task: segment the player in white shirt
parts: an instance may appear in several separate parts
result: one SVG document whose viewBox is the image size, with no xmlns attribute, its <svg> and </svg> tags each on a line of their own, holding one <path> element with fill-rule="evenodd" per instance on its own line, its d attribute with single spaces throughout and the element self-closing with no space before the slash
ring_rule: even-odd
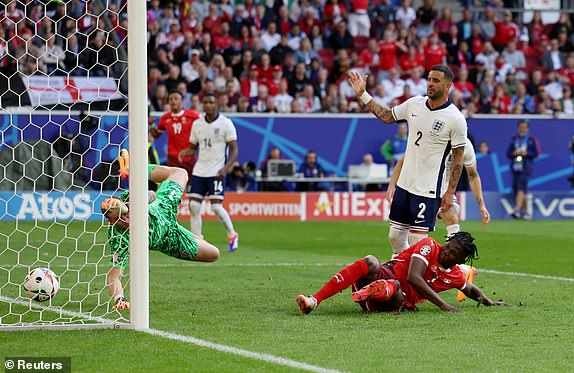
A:
<svg viewBox="0 0 574 373">
<path fill-rule="evenodd" d="M 217 216 L 227 231 L 229 247 L 229 251 L 234 252 L 238 247 L 238 235 L 235 231 L 230 216 L 222 205 L 224 198 L 224 178 L 238 157 L 237 135 L 236 130 L 231 120 L 218 112 L 216 97 L 212 94 L 206 94 L 203 99 L 203 107 L 205 114 L 194 122 L 190 135 L 190 144 L 188 148 L 179 153 L 180 160 L 187 156 L 192 156 L 198 151 L 198 157 L 192 173 L 190 203 L 191 219 L 190 217 L 191 231 L 197 236 L 202 237 L 201 203 L 204 198 L 209 198 L 213 213 Z M 230 154 L 226 162 L 228 146 Z"/>
<path fill-rule="evenodd" d="M 484 227 L 490 222 L 490 215 L 484 201 L 480 176 L 477 171 L 476 156 L 473 146 L 467 137 L 465 145 L 463 163 L 468 175 L 471 190 L 479 207 Z M 439 210 L 438 217 L 445 222 L 448 237 L 460 231 L 459 218 L 460 207 L 455 197 L 452 207 L 448 211 Z M 404 156 L 398 162 L 393 171 L 386 194 L 386 199 L 391 203 L 395 190 L 397 181 L 402 168 Z M 476 274 L 476 269 L 467 265 L 458 265 L 467 277 L 467 280 L 472 283 Z M 452 159 L 452 154 L 449 155 L 445 169 L 445 175 L 449 175 Z M 461 301 L 465 299 L 465 295 L 459 291 L 457 300 Z M 446 182 L 443 177 L 443 188 L 447 187 Z"/>
<path fill-rule="evenodd" d="M 390 223 L 389 240 L 395 255 L 422 239 L 428 236 L 428 232 L 434 230 L 436 215 L 440 206 L 445 212 L 451 208 L 455 191 L 462 171 L 464 148 L 467 136 L 467 127 L 465 118 L 447 96 L 454 77 L 452 70 L 446 65 L 438 65 L 431 68 L 428 75 L 427 97 L 416 96 L 391 109 L 377 104 L 366 90 L 367 76 L 363 77 L 355 72 L 349 73 L 349 81 L 353 87 L 358 98 L 373 114 L 387 124 L 403 120 L 408 121 L 409 131 L 403 169 L 399 177 L 389 216 Z M 452 163 L 447 189 L 443 189 L 443 180 L 447 157 L 452 150 Z"/>
</svg>

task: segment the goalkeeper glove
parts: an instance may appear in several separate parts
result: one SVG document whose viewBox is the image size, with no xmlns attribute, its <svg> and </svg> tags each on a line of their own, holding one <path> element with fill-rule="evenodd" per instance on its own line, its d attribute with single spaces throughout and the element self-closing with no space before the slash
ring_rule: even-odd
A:
<svg viewBox="0 0 574 373">
<path fill-rule="evenodd" d="M 112 307 L 112 310 L 129 310 L 130 306 L 130 304 L 125 297 L 120 297 L 116 300 L 116 304 Z"/>
</svg>

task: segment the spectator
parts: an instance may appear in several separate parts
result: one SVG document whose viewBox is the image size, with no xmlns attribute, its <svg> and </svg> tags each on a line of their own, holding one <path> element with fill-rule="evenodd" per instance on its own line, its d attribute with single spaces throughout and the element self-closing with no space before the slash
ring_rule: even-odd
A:
<svg viewBox="0 0 574 373">
<path fill-rule="evenodd" d="M 408 128 L 406 122 L 400 122 L 397 127 L 397 132 L 392 138 L 385 141 L 381 148 L 381 153 L 387 162 L 390 166 L 391 170 L 393 169 L 397 162 L 401 159 L 405 152 L 407 144 L 408 136 Z"/>
<path fill-rule="evenodd" d="M 194 9 L 190 8 L 186 16 L 182 21 L 182 30 L 185 34 L 185 32 L 190 32 L 193 34 L 197 33 L 201 31 L 202 27 L 201 21 L 198 19 Z"/>
<path fill-rule="evenodd" d="M 232 43 L 234 39 L 229 33 L 230 29 L 228 21 L 221 24 L 221 32 L 219 35 L 215 35 L 213 39 L 213 45 L 217 52 L 222 52 L 228 48 L 232 46 Z"/>
<path fill-rule="evenodd" d="M 475 58 L 475 62 L 482 61 L 484 64 L 487 70 L 491 70 L 495 69 L 495 63 L 499 53 L 495 50 L 490 42 L 485 42 L 483 46 L 483 50 L 481 53 L 477 54 Z"/>
<path fill-rule="evenodd" d="M 456 29 L 455 33 L 458 34 L 458 28 L 455 23 L 452 16 L 452 9 L 448 6 L 444 6 L 441 11 L 441 15 L 435 22 L 435 32 L 437 32 L 439 36 L 442 40 L 446 40 L 448 38 L 453 34 L 452 31 Z"/>
<path fill-rule="evenodd" d="M 303 113 L 313 113 L 321 111 L 321 105 L 319 97 L 314 94 L 314 90 L 312 84 L 305 84 L 302 94 L 298 99 L 300 102 Z"/>
<path fill-rule="evenodd" d="M 66 67 L 64 63 L 65 59 L 65 52 L 60 46 L 56 44 L 56 38 L 54 34 L 47 34 L 46 37 L 46 43 L 44 51 L 42 57 L 46 65 L 47 73 L 52 74 L 55 70 L 60 69 L 60 71 L 56 74 L 60 75 L 64 75 Z M 70 69 L 71 67 L 74 65 L 70 65 Z"/>
<path fill-rule="evenodd" d="M 513 66 L 508 63 L 507 63 L 502 55 L 498 55 L 495 60 L 494 68 L 495 74 L 495 78 L 496 82 L 500 83 L 504 83 L 506 79 L 506 76 L 511 73 L 514 73 Z"/>
<path fill-rule="evenodd" d="M 458 31 L 459 36 L 465 41 L 470 41 L 472 34 L 472 29 L 473 25 L 472 14 L 471 10 L 469 8 L 465 8 L 462 13 L 462 19 L 457 23 Z"/>
<path fill-rule="evenodd" d="M 515 40 L 508 43 L 502 54 L 506 62 L 510 64 L 515 71 L 519 69 L 526 69 L 526 60 L 523 52 L 517 49 L 517 45 Z M 523 79 L 527 76 L 519 78 Z"/>
<path fill-rule="evenodd" d="M 491 41 L 493 45 L 497 51 L 502 51 L 506 45 L 510 42 L 517 39 L 519 36 L 519 31 L 518 27 L 512 20 L 512 14 L 509 10 L 504 11 L 503 20 L 495 22 L 495 34 Z"/>
<path fill-rule="evenodd" d="M 259 72 L 258 77 L 261 83 L 268 84 L 268 82 L 272 81 L 273 79 L 273 67 L 270 62 L 270 58 L 269 54 L 265 53 L 264 52 L 259 60 L 258 71 Z"/>
<path fill-rule="evenodd" d="M 429 38 L 429 44 L 424 47 L 424 57 L 425 55 L 424 64 L 425 70 L 429 71 L 433 66 L 446 63 L 446 57 L 447 53 L 444 47 L 439 41 L 438 34 L 433 32 Z"/>
<path fill-rule="evenodd" d="M 572 96 L 572 92 L 570 87 L 566 86 L 565 86 L 563 90 L 563 96 L 561 100 L 560 101 L 560 107 L 561 111 L 565 114 L 570 115 L 574 114 L 574 99 Z"/>
<path fill-rule="evenodd" d="M 294 50 L 289 46 L 289 37 L 285 34 L 281 36 L 279 44 L 272 48 L 270 52 L 271 62 L 274 65 L 279 65 L 283 64 L 286 55 L 290 53 L 290 54 L 294 54 Z"/>
<path fill-rule="evenodd" d="M 378 71 L 377 80 L 381 81 L 382 80 L 387 78 L 390 70 L 396 67 L 397 57 L 398 51 L 407 52 L 408 50 L 406 46 L 402 43 L 395 40 L 395 36 L 394 32 L 390 30 L 386 30 L 384 34 L 384 39 L 379 45 L 379 59 L 380 63 Z"/>
<path fill-rule="evenodd" d="M 307 38 L 302 38 L 300 48 L 295 53 L 295 57 L 296 63 L 303 63 L 307 66 L 311 65 L 311 60 L 315 58 L 316 59 L 320 59 L 316 51 L 312 49 L 311 41 Z"/>
<path fill-rule="evenodd" d="M 348 17 L 349 23 L 348 25 L 350 34 L 354 37 L 357 36 L 370 36 L 371 23 L 368 12 L 369 0 L 350 0 L 351 9 Z"/>
<path fill-rule="evenodd" d="M 289 94 L 296 98 L 303 92 L 305 85 L 311 84 L 311 81 L 307 78 L 306 73 L 306 67 L 304 63 L 298 63 L 296 66 L 295 75 L 292 80 L 288 80 L 290 84 L 289 87 Z"/>
<path fill-rule="evenodd" d="M 506 95 L 505 84 L 499 83 L 495 85 L 493 94 L 491 99 L 490 106 L 490 112 L 497 114 L 508 114 L 510 106 L 510 97 Z"/>
<path fill-rule="evenodd" d="M 456 25 L 452 24 L 449 30 L 446 35 L 442 36 L 439 33 L 439 36 L 445 44 L 446 49 L 447 53 L 447 61 L 451 64 L 458 64 L 460 67 L 460 64 L 468 64 L 472 59 L 470 53 L 468 55 L 464 53 L 464 50 L 462 55 L 457 55 L 460 49 L 460 45 L 464 42 L 458 34 L 458 29 Z M 460 62 L 457 60 L 462 57 Z"/>
<path fill-rule="evenodd" d="M 284 78 L 279 85 L 279 93 L 275 97 L 275 105 L 278 113 L 287 113 L 291 112 L 291 105 L 294 100 L 292 96 L 288 94 L 288 84 Z"/>
<path fill-rule="evenodd" d="M 394 24 L 396 20 L 396 13 L 397 7 L 389 0 L 380 0 L 374 7 L 371 12 L 371 18 L 373 23 L 374 29 L 372 35 L 378 39 L 383 38 L 384 32 L 386 28 L 389 24 Z"/>
<path fill-rule="evenodd" d="M 496 85 L 494 78 L 494 71 L 488 69 L 482 81 L 479 86 L 480 95 L 481 103 L 483 107 L 483 112 L 490 112 L 490 106 L 494 93 L 494 89 Z"/>
<path fill-rule="evenodd" d="M 246 191 L 256 191 L 257 187 L 255 179 L 253 175 L 247 172 L 237 161 L 233 163 L 232 169 L 225 179 L 226 185 L 226 190 L 233 191 L 238 193 L 242 193 Z"/>
<path fill-rule="evenodd" d="M 289 40 L 288 43 L 289 46 L 292 50 L 297 51 L 299 50 L 301 44 L 301 40 L 306 37 L 306 34 L 302 32 L 299 24 L 298 23 L 294 23 L 291 27 L 291 29 L 288 35 Z"/>
<path fill-rule="evenodd" d="M 205 0 L 194 0 L 191 4 L 191 10 L 193 10 L 197 17 L 199 21 L 199 22 L 203 22 L 204 19 L 208 16 L 209 12 L 209 2 Z"/>
<path fill-rule="evenodd" d="M 177 89 L 178 84 L 181 82 L 185 82 L 183 78 L 181 78 L 180 73 L 180 68 L 179 66 L 174 64 L 170 66 L 168 78 L 164 82 L 168 91 L 169 92 Z"/>
<path fill-rule="evenodd" d="M 565 58 L 563 53 L 559 49 L 560 45 L 558 39 L 551 39 L 550 44 L 550 49 L 543 54 L 541 62 L 542 66 L 551 71 L 555 71 L 561 69 L 565 64 Z"/>
<path fill-rule="evenodd" d="M 292 99 L 294 100 L 291 103 L 291 107 L 290 109 L 291 113 L 302 113 L 302 110 L 300 102 L 296 99 Z"/>
<path fill-rule="evenodd" d="M 268 162 L 271 160 L 278 160 L 285 159 L 281 154 L 280 148 L 274 147 L 270 151 L 268 155 L 261 163 L 259 168 L 261 173 L 262 178 L 268 178 Z M 264 181 L 260 183 L 260 190 L 263 191 L 278 192 L 287 191 L 288 187 L 286 182 L 278 181 Z"/>
<path fill-rule="evenodd" d="M 303 17 L 299 19 L 299 24 L 301 32 L 306 35 L 310 35 L 312 30 L 313 26 L 317 26 L 321 27 L 321 23 L 319 19 L 315 17 L 316 11 L 311 7 L 305 9 Z"/>
<path fill-rule="evenodd" d="M 278 32 L 282 35 L 286 35 L 290 32 L 292 23 L 289 18 L 288 9 L 286 5 L 283 5 L 279 8 L 277 24 Z"/>
<path fill-rule="evenodd" d="M 268 91 L 268 87 L 264 84 L 259 84 L 257 88 L 257 97 L 251 97 L 250 102 L 253 112 L 257 112 L 262 113 L 269 112 L 269 109 L 267 103 L 269 95 Z"/>
<path fill-rule="evenodd" d="M 168 48 L 169 52 L 173 52 L 183 44 L 184 40 L 184 36 L 181 32 L 180 28 L 181 28 L 179 21 L 175 20 L 172 20 L 169 27 L 169 32 L 166 36 L 166 45 Z"/>
<path fill-rule="evenodd" d="M 264 49 L 269 53 L 274 47 L 280 43 L 281 39 L 281 34 L 277 33 L 276 26 L 275 22 L 270 22 L 265 32 L 261 36 L 262 45 Z"/>
<path fill-rule="evenodd" d="M 568 32 L 566 28 L 561 28 L 558 34 L 559 49 L 562 53 L 567 54 L 568 54 L 574 51 L 574 45 L 568 36 Z"/>
<path fill-rule="evenodd" d="M 322 167 L 318 164 L 317 159 L 317 153 L 314 151 L 310 151 L 306 154 L 304 163 L 300 165 L 298 172 L 305 178 L 322 178 L 325 176 L 325 172 Z M 298 191 L 323 191 L 327 189 L 324 183 L 318 182 L 298 182 L 296 189 Z"/>
<path fill-rule="evenodd" d="M 396 22 L 403 28 L 407 29 L 415 22 L 417 18 L 415 10 L 411 6 L 411 0 L 401 0 L 401 6 L 397 10 L 395 14 Z"/>
<path fill-rule="evenodd" d="M 244 96 L 241 96 L 238 102 L 237 108 L 237 112 L 241 112 L 239 113 L 246 112 L 253 112 L 248 98 Z"/>
<path fill-rule="evenodd" d="M 487 141 L 482 141 L 479 143 L 478 152 L 480 154 L 486 155 L 490 154 L 490 147 Z"/>
<path fill-rule="evenodd" d="M 530 40 L 539 40 L 545 32 L 545 27 L 542 18 L 542 14 L 540 10 L 535 10 L 533 13 L 533 17 L 531 21 L 528 25 L 528 35 Z"/>
<path fill-rule="evenodd" d="M 418 27 L 418 31 L 417 33 L 419 37 L 428 37 L 433 31 L 435 20 L 437 17 L 437 13 L 434 0 L 424 0 L 421 6 L 417 11 Z"/>
<path fill-rule="evenodd" d="M 381 83 L 380 83 L 376 85 L 374 94 L 373 96 L 373 100 L 378 104 L 387 107 L 389 107 L 391 102 L 394 98 L 389 95 L 385 92 L 385 88 L 383 84 Z"/>
<path fill-rule="evenodd" d="M 347 10 L 344 1 L 332 0 L 328 0 L 324 8 L 322 13 L 322 17 L 323 27 L 330 32 L 334 29 L 334 25 L 338 24 L 342 20 L 346 18 L 347 14 Z"/>
<path fill-rule="evenodd" d="M 475 87 L 471 82 L 467 80 L 468 78 L 468 70 L 465 68 L 461 68 L 458 74 L 458 78 L 452 85 L 455 89 L 461 93 L 464 100 L 467 101 L 470 99 L 471 95 L 475 88 Z"/>
<path fill-rule="evenodd" d="M 329 46 L 336 52 L 341 49 L 354 49 L 354 43 L 352 35 L 348 32 L 346 22 L 343 20 L 337 24 L 335 29 L 329 38 Z"/>
<path fill-rule="evenodd" d="M 394 69 L 389 70 L 389 75 L 388 79 L 383 80 L 382 83 L 384 87 L 384 90 L 388 96 L 392 97 L 393 99 L 398 97 L 402 95 L 404 87 L 407 83 L 401 78 L 396 69 L 392 68 Z"/>
<path fill-rule="evenodd" d="M 532 173 L 534 160 L 540 155 L 540 149 L 538 141 L 534 136 L 529 133 L 529 125 L 527 121 L 521 120 L 518 124 L 518 130 L 517 134 L 513 136 L 507 150 L 507 156 L 511 161 L 510 167 L 512 171 L 513 187 L 513 192 L 515 196 L 515 208 L 511 215 L 514 219 L 533 219 L 529 211 L 526 195 L 528 183 L 528 180 Z"/>
<path fill-rule="evenodd" d="M 511 105 L 510 109 L 513 114 L 533 114 L 535 111 L 535 101 L 532 96 L 527 93 L 526 85 L 523 83 L 519 83 L 517 89 L 516 95 L 512 97 L 511 101 Z"/>
<path fill-rule="evenodd" d="M 549 95 L 552 100 L 558 100 L 562 99 L 563 91 L 563 84 L 562 80 L 558 74 L 554 71 L 549 71 L 547 75 L 547 80 L 544 86 L 544 91 Z"/>
<path fill-rule="evenodd" d="M 312 29 L 309 38 L 311 40 L 312 48 L 313 50 L 318 51 L 322 49 L 324 49 L 324 36 L 319 26 L 315 25 Z"/>
<path fill-rule="evenodd" d="M 177 86 L 177 91 L 181 94 L 182 98 L 182 108 L 185 109 L 191 109 L 192 95 L 192 94 L 188 92 L 187 88 L 187 84 L 184 82 L 180 82 Z"/>
<path fill-rule="evenodd" d="M 483 40 L 489 41 L 493 39 L 496 33 L 496 25 L 495 23 L 496 19 L 494 7 L 488 5 L 482 15 L 482 19 L 478 23 Z"/>
<path fill-rule="evenodd" d="M 196 49 L 191 50 L 191 55 L 190 60 L 183 63 L 181 71 L 182 76 L 188 84 L 195 80 L 199 78 L 200 67 L 205 64 L 200 60 L 200 50 Z"/>
<path fill-rule="evenodd" d="M 181 66 L 185 62 L 191 59 L 191 53 L 194 48 L 195 44 L 195 38 L 193 32 L 189 31 L 185 31 L 183 34 L 183 41 L 181 45 L 173 52 L 174 58 L 174 62 Z"/>
<path fill-rule="evenodd" d="M 233 16 L 230 22 L 230 34 L 235 37 L 240 36 L 242 28 L 249 26 L 245 12 L 245 6 L 241 3 L 236 4 Z"/>
<path fill-rule="evenodd" d="M 544 91 L 544 84 L 542 81 L 542 73 L 539 69 L 532 71 L 530 80 L 526 87 L 527 87 L 527 91 L 529 95 L 533 96 L 534 98 L 538 97 L 539 93 Z"/>
<path fill-rule="evenodd" d="M 247 49 L 243 51 L 240 63 L 234 66 L 234 76 L 238 77 L 240 80 L 247 77 L 249 73 L 250 66 L 256 66 L 253 58 L 253 54 L 251 50 Z"/>
</svg>

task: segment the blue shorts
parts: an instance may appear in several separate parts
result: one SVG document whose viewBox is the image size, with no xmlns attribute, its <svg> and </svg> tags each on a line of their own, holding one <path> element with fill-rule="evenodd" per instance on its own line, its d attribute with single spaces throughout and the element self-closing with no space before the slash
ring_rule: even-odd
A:
<svg viewBox="0 0 574 373">
<path fill-rule="evenodd" d="M 190 186 L 191 184 L 191 192 L 190 197 L 202 199 L 207 197 L 209 199 L 220 200 L 224 200 L 224 180 L 213 177 L 206 177 L 192 176 Z"/>
<path fill-rule="evenodd" d="M 527 187 L 529 175 L 527 173 L 523 172 L 513 172 L 513 193 L 515 194 L 519 191 L 527 192 Z"/>
<path fill-rule="evenodd" d="M 397 186 L 393 198 L 390 211 L 389 218 L 391 222 L 406 228 L 411 227 L 415 227 L 421 230 L 430 231 L 434 231 L 437 213 L 441 203 L 441 199 L 417 196 Z"/>
</svg>

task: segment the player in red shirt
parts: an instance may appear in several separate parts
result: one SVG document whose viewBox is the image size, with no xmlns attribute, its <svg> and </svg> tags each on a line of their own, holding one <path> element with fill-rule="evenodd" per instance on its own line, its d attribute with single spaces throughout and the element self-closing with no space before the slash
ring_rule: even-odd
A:
<svg viewBox="0 0 574 373">
<path fill-rule="evenodd" d="M 167 131 L 168 138 L 167 143 L 168 152 L 167 157 L 167 165 L 171 167 L 178 167 L 186 169 L 190 180 L 196 159 L 190 157 L 184 158 L 182 162 L 177 159 L 180 152 L 189 147 L 189 138 L 193 122 L 198 119 L 200 114 L 196 111 L 182 108 L 183 97 L 179 91 L 174 90 L 170 92 L 168 98 L 171 112 L 163 114 L 156 128 L 154 125 L 156 118 L 150 117 L 149 120 L 151 137 L 157 138 Z"/>
<path fill-rule="evenodd" d="M 481 304 L 488 306 L 504 306 L 509 304 L 490 300 L 478 287 L 466 281 L 464 275 L 457 265 L 477 258 L 478 252 L 472 236 L 466 232 L 458 232 L 449 237 L 444 246 L 428 236 L 402 252 L 395 258 L 383 264 L 374 256 L 370 255 L 341 270 L 315 294 L 309 297 L 302 295 L 297 296 L 297 303 L 304 314 L 310 313 L 324 300 L 353 285 L 352 298 L 366 311 L 400 311 L 404 307 L 411 310 L 416 308 L 416 303 L 428 300 L 435 304 L 443 311 L 460 312 L 460 310 L 446 303 L 437 293 L 455 288 L 462 291 L 465 295 Z"/>
</svg>

